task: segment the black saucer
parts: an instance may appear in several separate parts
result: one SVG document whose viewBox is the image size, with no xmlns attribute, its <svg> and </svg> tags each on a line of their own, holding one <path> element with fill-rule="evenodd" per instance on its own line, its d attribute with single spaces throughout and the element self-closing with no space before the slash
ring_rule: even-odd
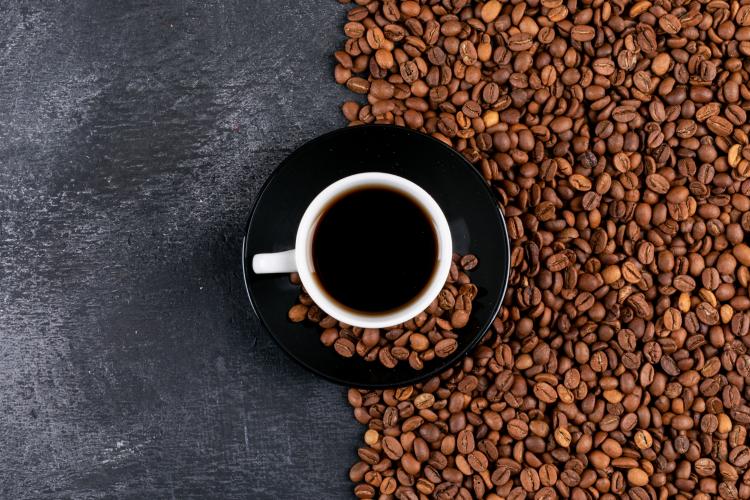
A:
<svg viewBox="0 0 750 500">
<path fill-rule="evenodd" d="M 254 310 L 279 345 L 293 358 L 311 371 L 336 383 L 364 388 L 380 388 L 411 384 L 435 375 L 459 360 L 479 342 L 497 314 L 506 290 L 510 260 L 509 243 L 505 221 L 492 194 L 479 173 L 460 154 L 433 138 L 404 128 L 380 125 L 366 125 L 336 130 L 310 141 L 288 156 L 268 179 L 259 194 L 249 220 L 243 247 L 243 269 L 247 291 Z M 288 310 L 294 303 L 300 289 L 290 283 L 287 275 L 258 275 L 252 272 L 250 262 L 254 254 L 293 249 L 298 224 L 309 202 L 324 188 L 342 177 L 366 171 L 379 171 L 399 175 L 416 183 L 429 192 L 441 207 L 450 225 L 455 252 L 476 254 L 481 264 L 469 274 L 480 291 L 475 301 L 470 323 L 459 332 L 459 347 L 451 357 L 426 362 L 423 370 L 415 371 L 403 362 L 393 369 L 387 369 L 378 362 L 367 362 L 356 356 L 347 360 L 321 344 L 317 325 L 306 323 L 292 324 L 287 318 Z"/>
</svg>

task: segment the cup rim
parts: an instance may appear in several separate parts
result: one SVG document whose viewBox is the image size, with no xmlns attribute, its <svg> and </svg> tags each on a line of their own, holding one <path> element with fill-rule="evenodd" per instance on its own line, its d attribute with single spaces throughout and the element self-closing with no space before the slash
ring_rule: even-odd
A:
<svg viewBox="0 0 750 500">
<path fill-rule="evenodd" d="M 339 179 L 322 190 L 309 204 L 300 221 L 296 235 L 295 260 L 301 281 L 310 297 L 323 311 L 339 321 L 349 325 L 365 328 L 381 328 L 397 325 L 413 318 L 429 306 L 443 288 L 451 267 L 453 250 L 450 228 L 442 209 L 427 191 L 417 184 L 401 176 L 374 171 L 355 174 Z M 321 289 L 312 275 L 311 250 L 314 228 L 322 212 L 334 197 L 362 186 L 386 187 L 407 195 L 421 207 L 430 217 L 435 227 L 438 250 L 436 269 L 427 285 L 420 295 L 405 306 L 383 314 L 360 315 L 338 303 Z"/>
</svg>

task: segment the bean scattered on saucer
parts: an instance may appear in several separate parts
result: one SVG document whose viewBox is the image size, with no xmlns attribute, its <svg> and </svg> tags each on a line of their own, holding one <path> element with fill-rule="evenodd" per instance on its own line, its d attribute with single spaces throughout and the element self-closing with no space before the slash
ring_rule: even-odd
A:
<svg viewBox="0 0 750 500">
<path fill-rule="evenodd" d="M 361 328 L 341 323 L 323 312 L 303 289 L 296 304 L 288 312 L 289 320 L 296 323 L 307 321 L 317 324 L 321 328 L 320 339 L 325 346 L 333 348 L 339 355 L 349 358 L 357 355 L 368 361 L 377 361 L 389 368 L 393 368 L 400 362 L 406 362 L 415 370 L 422 370 L 425 362 L 436 358 L 444 358 L 454 353 L 458 346 L 458 331 L 468 324 L 472 308 L 472 303 L 478 292 L 467 272 L 477 267 L 479 261 L 475 255 L 454 255 L 448 278 L 445 285 L 438 296 L 426 310 L 407 322 L 384 329 Z M 294 272 L 290 278 L 293 284 L 300 284 L 298 275 Z"/>
</svg>

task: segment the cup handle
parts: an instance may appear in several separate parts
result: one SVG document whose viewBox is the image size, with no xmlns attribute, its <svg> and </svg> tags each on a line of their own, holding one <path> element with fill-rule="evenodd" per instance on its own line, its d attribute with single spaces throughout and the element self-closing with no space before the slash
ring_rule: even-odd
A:
<svg viewBox="0 0 750 500">
<path fill-rule="evenodd" d="M 286 273 L 297 272 L 297 267 L 295 257 L 295 250 L 289 250 L 275 253 L 263 253 L 254 255 L 252 261 L 252 269 L 257 274 Z"/>
</svg>

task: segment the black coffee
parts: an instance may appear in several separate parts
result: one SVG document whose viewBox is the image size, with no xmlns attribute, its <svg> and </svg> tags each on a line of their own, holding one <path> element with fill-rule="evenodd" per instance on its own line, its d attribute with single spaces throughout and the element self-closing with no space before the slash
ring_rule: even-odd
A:
<svg viewBox="0 0 750 500">
<path fill-rule="evenodd" d="M 334 299 L 345 307 L 364 313 L 382 313 L 404 306 L 417 297 L 426 287 L 437 265 L 437 237 L 431 218 L 409 197 L 385 188 L 365 188 L 346 193 L 331 202 L 317 223 L 312 242 L 312 253 L 315 276 L 324 290 Z"/>
</svg>

